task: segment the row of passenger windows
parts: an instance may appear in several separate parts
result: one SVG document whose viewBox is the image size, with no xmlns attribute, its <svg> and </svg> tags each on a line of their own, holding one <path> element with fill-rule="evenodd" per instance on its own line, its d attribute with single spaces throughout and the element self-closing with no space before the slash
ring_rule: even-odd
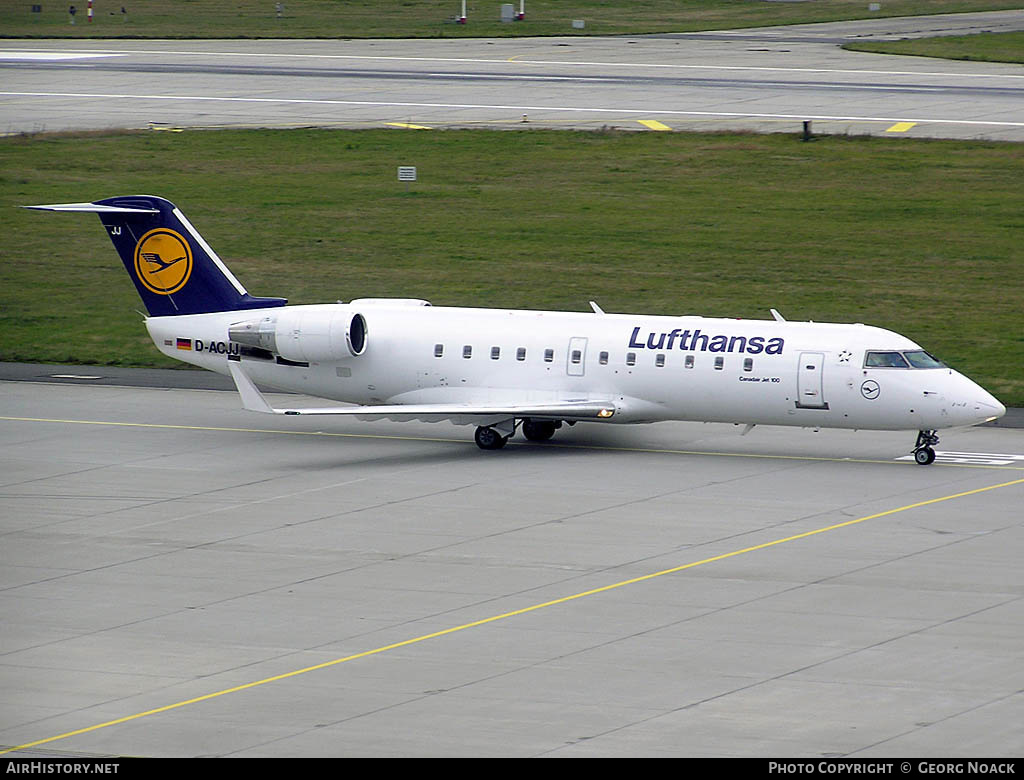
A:
<svg viewBox="0 0 1024 780">
<path fill-rule="evenodd" d="M 581 350 L 571 350 L 569 357 L 571 363 L 577 365 L 583 361 L 583 354 Z M 627 352 L 625 358 L 625 365 L 630 366 L 635 366 L 637 362 L 637 352 Z M 525 361 L 527 356 L 527 348 L 518 346 L 514 357 L 518 361 Z M 543 353 L 543 362 L 550 363 L 554 362 L 555 353 L 554 349 L 545 349 Z M 666 353 L 655 353 L 655 367 L 664 367 L 666 363 Z M 434 345 L 434 357 L 439 358 L 444 357 L 445 345 L 439 343 Z M 501 359 L 501 347 L 493 346 L 490 349 L 490 359 L 495 360 Z M 465 344 L 462 348 L 462 358 L 471 359 L 473 355 L 473 347 Z M 692 369 L 695 365 L 695 355 L 687 354 L 684 359 L 685 368 Z M 601 365 L 607 365 L 609 361 L 609 353 L 605 351 L 600 351 L 598 361 Z M 724 356 L 716 356 L 714 360 L 714 368 L 721 371 L 724 367 Z M 749 372 L 753 370 L 753 359 L 748 357 L 743 360 L 743 370 Z"/>
</svg>

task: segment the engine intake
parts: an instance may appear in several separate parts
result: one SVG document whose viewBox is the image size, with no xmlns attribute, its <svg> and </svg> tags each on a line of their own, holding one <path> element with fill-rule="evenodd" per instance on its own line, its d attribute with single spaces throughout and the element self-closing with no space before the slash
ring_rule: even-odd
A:
<svg viewBox="0 0 1024 780">
<path fill-rule="evenodd" d="M 366 348 L 367 342 L 367 326 L 366 321 L 363 315 L 357 313 L 352 317 L 346 330 L 346 343 L 350 352 L 354 356 L 358 356 L 363 354 Z"/>
</svg>

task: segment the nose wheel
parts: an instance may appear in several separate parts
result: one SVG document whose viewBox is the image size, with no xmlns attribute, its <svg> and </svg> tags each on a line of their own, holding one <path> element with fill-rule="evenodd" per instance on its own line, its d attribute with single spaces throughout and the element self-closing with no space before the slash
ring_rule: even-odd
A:
<svg viewBox="0 0 1024 780">
<path fill-rule="evenodd" d="M 929 465 L 935 461 L 936 454 L 932 446 L 938 444 L 939 439 L 935 431 L 920 431 L 913 451 L 915 462 L 920 465 Z"/>
</svg>

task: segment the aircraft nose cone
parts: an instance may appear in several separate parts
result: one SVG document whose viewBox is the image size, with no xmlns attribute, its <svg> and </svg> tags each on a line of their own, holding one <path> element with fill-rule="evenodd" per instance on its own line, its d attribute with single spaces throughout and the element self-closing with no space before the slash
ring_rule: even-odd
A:
<svg viewBox="0 0 1024 780">
<path fill-rule="evenodd" d="M 953 390 L 946 397 L 952 403 L 948 408 L 950 417 L 960 420 L 959 425 L 975 425 L 997 419 L 1003 416 L 1006 411 L 1006 407 L 981 386 L 964 376 L 953 374 L 955 383 L 949 390 Z"/>
<path fill-rule="evenodd" d="M 973 403 L 969 405 L 974 411 L 975 415 L 979 422 L 985 422 L 994 420 L 1000 418 L 1005 415 L 1006 407 L 993 396 L 981 387 L 976 385 L 977 390 L 974 394 Z"/>
<path fill-rule="evenodd" d="M 1004 416 L 1006 412 L 1006 407 L 993 397 L 989 396 L 989 398 L 978 403 L 979 409 L 983 412 L 987 412 L 986 420 L 991 420 L 1000 418 Z"/>
</svg>

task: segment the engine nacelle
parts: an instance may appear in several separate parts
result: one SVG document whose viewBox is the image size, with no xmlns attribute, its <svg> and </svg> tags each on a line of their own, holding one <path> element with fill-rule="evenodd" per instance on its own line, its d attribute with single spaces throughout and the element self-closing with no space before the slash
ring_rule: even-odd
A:
<svg viewBox="0 0 1024 780">
<path fill-rule="evenodd" d="M 330 362 L 364 354 L 367 346 L 368 329 L 365 317 L 346 308 L 295 307 L 294 309 L 285 308 L 266 317 L 230 324 L 228 331 L 230 341 L 269 352 L 290 361 L 303 362 Z"/>
</svg>

